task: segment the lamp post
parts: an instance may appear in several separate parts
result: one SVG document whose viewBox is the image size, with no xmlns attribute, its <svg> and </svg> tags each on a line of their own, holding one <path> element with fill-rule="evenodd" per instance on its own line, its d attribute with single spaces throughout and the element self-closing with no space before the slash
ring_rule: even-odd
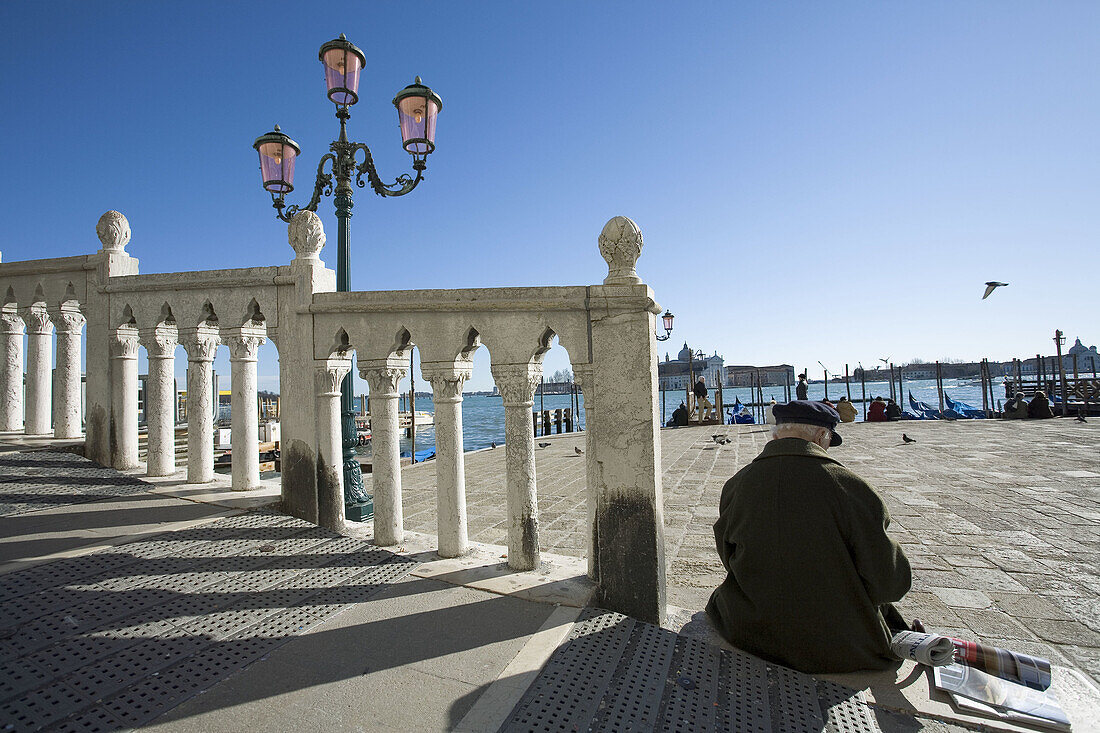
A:
<svg viewBox="0 0 1100 733">
<path fill-rule="evenodd" d="M 655 339 L 658 341 L 665 341 L 669 339 L 673 328 L 674 315 L 667 308 L 662 317 L 663 325 L 665 332 L 664 337 L 654 332 Z M 659 379 L 659 388 L 661 404 L 661 425 L 663 426 L 665 422 L 664 385 Z"/>
<path fill-rule="evenodd" d="M 1066 339 L 1060 329 L 1055 331 L 1053 339 L 1055 343 L 1059 367 L 1062 396 L 1062 416 L 1068 415 L 1068 401 L 1067 397 L 1068 389 L 1067 380 L 1061 348 L 1065 343 Z"/>
<path fill-rule="evenodd" d="M 339 138 L 330 144 L 329 152 L 322 156 L 318 165 L 312 197 L 304 207 L 286 205 L 285 196 L 293 190 L 295 161 L 302 149 L 276 126 L 273 131 L 256 139 L 253 146 L 259 156 L 263 188 L 270 193 L 278 219 L 289 223 L 300 210 L 316 211 L 322 195 L 333 196 L 338 223 L 337 292 L 350 291 L 350 222 L 353 199 L 352 174 L 358 187 L 369 185 L 376 194 L 385 197 L 402 196 L 412 191 L 423 178 L 427 156 L 434 151 L 437 116 L 442 106 L 441 98 L 416 77 L 415 82 L 396 94 L 393 103 L 397 110 L 404 148 L 412 157 L 415 177 L 401 173 L 392 184 L 385 184 L 378 175 L 368 145 L 348 140 L 346 130 L 350 107 L 359 101 L 358 86 L 365 59 L 364 52 L 341 36 L 322 45 L 318 54 L 324 70 L 328 98 L 336 105 L 336 116 L 340 123 Z M 373 517 L 373 498 L 366 493 L 355 451 L 357 437 L 354 417 L 353 368 L 343 380 L 341 389 L 342 435 L 345 511 L 348 519 L 360 521 Z M 361 150 L 362 162 L 357 159 Z"/>
</svg>

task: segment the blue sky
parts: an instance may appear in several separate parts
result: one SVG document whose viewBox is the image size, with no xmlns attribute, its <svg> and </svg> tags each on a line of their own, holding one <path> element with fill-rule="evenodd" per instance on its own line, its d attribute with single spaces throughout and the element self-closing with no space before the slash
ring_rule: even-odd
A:
<svg viewBox="0 0 1100 733">
<path fill-rule="evenodd" d="M 107 208 L 124 212 L 134 232 L 129 248 L 145 273 L 286 263 L 292 254 L 260 183 L 252 140 L 277 123 L 303 146 L 296 202 L 308 198 L 314 164 L 338 131 L 316 50 L 341 32 L 365 51 L 367 63 L 348 134 L 369 144 L 385 179 L 409 170 L 390 99 L 418 74 L 444 98 L 437 143 L 422 187 L 401 200 L 358 192 L 353 223 L 353 288 L 382 289 L 592 284 L 607 273 L 594 241 L 605 220 L 619 213 L 636 219 L 646 240 L 638 271 L 677 318 L 670 352 L 687 342 L 734 362 L 841 366 L 878 359 L 1005 358 L 1050 351 L 1054 328 L 1095 344 L 1100 202 L 1100 4 L 1093 2 L 555 3 L 7 3 L 0 5 L 4 159 L 0 196 L 8 211 L 0 246 L 5 261 L 95 252 L 94 223 Z M 328 198 L 320 210 L 332 242 L 323 256 L 335 257 L 335 216 Z M 484 349 L 470 389 L 491 386 Z M 991 278 L 1011 283 L 982 302 L 983 283 Z M 261 375 L 275 375 L 274 348 L 266 347 Z M 561 348 L 548 355 L 548 372 L 566 365 Z"/>
</svg>

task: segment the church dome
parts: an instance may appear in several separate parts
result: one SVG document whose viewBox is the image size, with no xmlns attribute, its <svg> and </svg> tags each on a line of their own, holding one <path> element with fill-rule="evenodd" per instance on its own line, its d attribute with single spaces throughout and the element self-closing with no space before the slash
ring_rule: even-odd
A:
<svg viewBox="0 0 1100 733">
<path fill-rule="evenodd" d="M 685 362 L 689 361 L 691 357 L 691 351 L 685 341 L 683 348 L 678 355 L 678 360 Z"/>
</svg>

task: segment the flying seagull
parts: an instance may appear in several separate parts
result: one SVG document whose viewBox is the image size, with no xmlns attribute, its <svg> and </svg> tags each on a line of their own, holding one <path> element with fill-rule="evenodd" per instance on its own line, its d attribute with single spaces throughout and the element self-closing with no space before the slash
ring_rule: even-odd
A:
<svg viewBox="0 0 1100 733">
<path fill-rule="evenodd" d="M 902 435 L 903 442 L 907 444 L 917 442 L 916 440 L 909 437 L 904 433 Z"/>
<path fill-rule="evenodd" d="M 1006 286 L 1009 284 L 995 281 L 990 281 L 985 283 L 987 287 L 986 288 L 984 293 L 981 299 L 986 299 L 997 287 Z"/>
</svg>

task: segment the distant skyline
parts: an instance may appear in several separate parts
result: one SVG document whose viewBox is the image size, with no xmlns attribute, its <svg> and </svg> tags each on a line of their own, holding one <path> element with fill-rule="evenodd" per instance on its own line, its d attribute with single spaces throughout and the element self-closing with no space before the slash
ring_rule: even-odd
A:
<svg viewBox="0 0 1100 733">
<path fill-rule="evenodd" d="M 4 261 L 85 254 L 98 250 L 94 222 L 109 208 L 127 215 L 142 273 L 284 264 L 294 255 L 260 182 L 252 140 L 277 124 L 303 146 L 292 204 L 307 201 L 317 160 L 338 132 L 316 54 L 322 43 L 344 32 L 368 57 L 348 135 L 369 144 L 385 180 L 409 170 L 390 99 L 419 74 L 445 101 L 425 182 L 407 198 L 383 200 L 359 188 L 352 223 L 352 286 L 364 290 L 596 284 L 607 274 L 595 241 L 606 219 L 622 213 L 638 222 L 646 242 L 637 271 L 677 319 L 671 341 L 657 345 L 661 360 L 686 342 L 737 364 L 790 363 L 813 373 L 885 357 L 995 359 L 1052 353 L 1055 328 L 1090 345 L 1100 342 L 1094 273 L 1100 272 L 1100 3 L 977 1 L 965 3 L 565 2 L 538 4 L 491 2 L 349 5 L 77 2 L 0 4 L 2 135 L 6 146 L 0 197 L 8 209 L 0 246 Z M 487 351 L 480 349 L 467 390 L 491 390 Z M 260 388 L 277 388 L 276 349 L 261 349 Z M 328 197 L 319 210 L 330 240 L 322 256 L 333 265 L 337 223 Z M 547 354 L 546 374 L 570 366 L 560 346 Z M 1010 283 L 981 300 L 988 279 Z M 227 349 L 220 349 L 216 369 L 229 374 Z"/>
</svg>

